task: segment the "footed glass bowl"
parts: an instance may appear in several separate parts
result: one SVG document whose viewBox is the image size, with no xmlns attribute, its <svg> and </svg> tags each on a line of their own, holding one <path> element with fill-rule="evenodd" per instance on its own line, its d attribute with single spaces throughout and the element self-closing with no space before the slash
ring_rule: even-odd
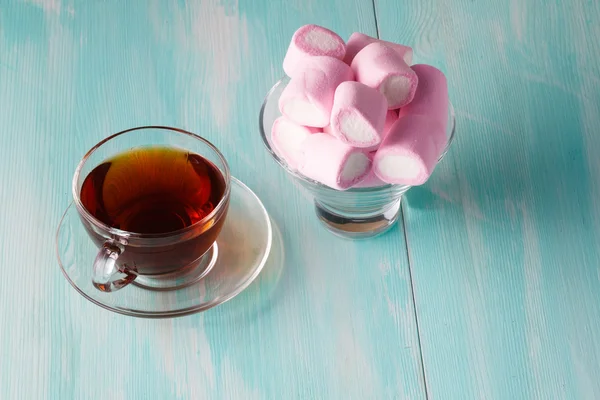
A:
<svg viewBox="0 0 600 400">
<path fill-rule="evenodd" d="M 343 238 L 356 239 L 373 237 L 387 231 L 399 218 L 401 197 L 412 186 L 389 184 L 375 187 L 353 188 L 342 191 L 336 190 L 304 176 L 287 165 L 286 161 L 275 152 L 271 142 L 271 128 L 274 121 L 281 116 L 278 106 L 279 97 L 289 81 L 289 77 L 284 77 L 274 85 L 267 95 L 260 110 L 259 126 L 262 139 L 268 151 L 278 164 L 314 198 L 315 209 L 317 216 L 329 231 Z M 455 130 L 455 120 L 453 107 L 449 103 L 449 109 L 446 147 L 438 160 L 438 163 L 447 152 L 454 138 Z"/>
</svg>

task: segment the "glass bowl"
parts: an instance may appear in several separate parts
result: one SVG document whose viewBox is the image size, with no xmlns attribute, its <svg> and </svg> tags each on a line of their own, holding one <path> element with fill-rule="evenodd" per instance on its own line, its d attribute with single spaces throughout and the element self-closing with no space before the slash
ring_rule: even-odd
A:
<svg viewBox="0 0 600 400">
<path fill-rule="evenodd" d="M 305 176 L 289 166 L 284 159 L 277 154 L 272 145 L 270 132 L 273 122 L 281 115 L 278 105 L 280 95 L 289 82 L 289 77 L 284 77 L 275 84 L 268 93 L 261 107 L 259 118 L 259 128 L 262 139 L 269 153 L 281 167 L 313 197 L 317 216 L 327 229 L 338 236 L 349 239 L 357 239 L 373 237 L 385 232 L 399 219 L 401 196 L 412 187 L 407 185 L 388 184 L 381 186 L 372 187 L 352 188 L 342 191 L 331 188 Z M 438 163 L 447 152 L 455 136 L 455 119 L 453 107 L 449 104 L 447 131 L 447 144 L 439 158 Z"/>
</svg>

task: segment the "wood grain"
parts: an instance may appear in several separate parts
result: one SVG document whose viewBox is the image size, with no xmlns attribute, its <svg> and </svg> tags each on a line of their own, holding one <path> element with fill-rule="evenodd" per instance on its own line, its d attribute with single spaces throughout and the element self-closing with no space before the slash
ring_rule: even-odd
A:
<svg viewBox="0 0 600 400">
<path fill-rule="evenodd" d="M 598 201 L 600 184 L 600 77 L 598 35 L 599 3 L 581 0 L 566 2 L 533 0 L 525 2 L 446 0 L 410 1 L 376 0 L 380 37 L 415 46 L 415 61 L 436 65 L 447 73 L 452 101 L 457 113 L 457 141 L 428 184 L 410 191 L 403 205 L 428 395 L 430 399 L 600 399 L 600 246 Z"/>
<path fill-rule="evenodd" d="M 372 0 L 298 1 L 245 0 L 159 1 L 8 0 L 0 3 L 0 238 L 0 262 L 4 279 L 0 289 L 0 355 L 0 398 L 5 399 L 170 399 L 174 398 L 237 399 L 311 399 L 425 399 L 404 235 L 398 227 L 382 238 L 360 243 L 339 240 L 319 226 L 310 200 L 293 185 L 265 152 L 258 133 L 258 111 L 265 93 L 282 74 L 280 64 L 292 32 L 304 23 L 320 23 L 347 37 L 354 31 L 376 34 Z M 227 157 L 233 172 L 263 199 L 284 242 L 255 285 L 231 302 L 203 314 L 174 320 L 154 321 L 134 319 L 110 313 L 84 300 L 63 278 L 55 257 L 54 236 L 61 214 L 70 202 L 70 180 L 78 161 L 89 148 L 108 135 L 127 128 L 149 124 L 172 125 L 201 134 L 217 145 Z"/>
</svg>

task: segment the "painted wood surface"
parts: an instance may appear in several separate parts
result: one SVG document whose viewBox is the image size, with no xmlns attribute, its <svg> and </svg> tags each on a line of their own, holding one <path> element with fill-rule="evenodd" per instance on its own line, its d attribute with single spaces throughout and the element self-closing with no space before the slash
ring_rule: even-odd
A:
<svg viewBox="0 0 600 400">
<path fill-rule="evenodd" d="M 579 0 L 565 2 L 541 0 L 515 1 L 432 0 L 400 2 L 393 0 L 375 0 L 380 37 L 415 45 L 415 61 L 439 65 L 448 75 L 451 97 L 457 113 L 457 141 L 429 184 L 411 191 L 405 199 L 404 215 L 427 389 L 429 399 L 600 399 L 600 177 L 600 43 L 600 2 Z"/>
<path fill-rule="evenodd" d="M 389 0 L 281 1 L 255 0 L 150 1 L 0 0 L 0 265 L 4 274 L 0 290 L 0 399 L 138 398 L 323 399 L 600 399 L 600 213 L 596 199 L 600 197 L 600 128 L 599 5 L 591 0 L 549 1 Z M 203 314 L 172 320 L 152 321 L 119 316 L 100 309 L 79 296 L 62 277 L 54 256 L 54 233 L 61 214 L 70 201 L 69 183 L 76 163 L 86 150 L 112 132 L 149 123 L 173 125 L 202 134 L 221 148 L 236 174 L 263 199 L 282 238 L 259 281 L 235 300 Z M 318 226 L 310 202 L 269 159 L 257 135 L 257 112 L 265 92 L 282 75 L 280 64 L 290 35 L 299 25 L 310 22 L 325 25 L 345 37 L 356 30 L 415 46 L 415 61 L 435 64 L 447 73 L 457 117 L 457 141 L 427 186 L 411 190 L 404 201 L 404 223 L 381 238 L 357 243 L 337 240 Z"/>
<path fill-rule="evenodd" d="M 309 22 L 325 25 L 347 37 L 354 31 L 376 34 L 372 0 L 294 1 L 253 0 L 149 1 L 0 0 L 0 262 L 3 277 L 0 287 L 0 398 L 5 399 L 353 399 L 424 399 L 425 395 L 405 242 L 401 225 L 379 239 L 358 243 L 338 240 L 317 223 L 310 200 L 284 176 L 264 150 L 258 132 L 258 111 L 265 93 L 282 74 L 280 64 L 290 36 L 297 27 Z M 54 236 L 61 214 L 70 202 L 70 180 L 77 162 L 90 147 L 108 135 L 130 127 L 148 124 L 167 124 L 199 133 L 215 143 L 229 160 L 234 175 L 249 185 L 264 201 L 282 238 L 259 281 L 235 300 L 202 314 L 171 320 L 143 320 L 112 314 L 84 300 L 63 278 L 55 257 Z"/>
</svg>

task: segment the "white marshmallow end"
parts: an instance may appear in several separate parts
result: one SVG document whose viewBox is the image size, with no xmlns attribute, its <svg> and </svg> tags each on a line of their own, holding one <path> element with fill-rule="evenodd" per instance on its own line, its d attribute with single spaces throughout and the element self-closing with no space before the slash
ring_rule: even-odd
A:
<svg viewBox="0 0 600 400">
<path fill-rule="evenodd" d="M 355 111 L 349 111 L 351 112 L 342 113 L 339 118 L 340 131 L 344 133 L 345 136 L 353 142 L 360 143 L 370 143 L 377 140 L 377 133 L 369 122 L 365 120 L 361 114 Z"/>
<path fill-rule="evenodd" d="M 365 153 L 354 153 L 349 155 L 347 160 L 342 169 L 340 176 L 340 182 L 351 182 L 364 175 L 365 175 L 371 164 L 371 162 Z"/>
<path fill-rule="evenodd" d="M 343 39 L 333 31 L 313 24 L 301 26 L 293 36 L 283 61 L 283 68 L 286 74 L 293 78 L 299 68 L 311 58 L 317 56 L 327 56 L 342 60 L 346 52 L 346 46 Z"/>
<path fill-rule="evenodd" d="M 385 96 L 389 104 L 395 104 L 402 103 L 409 95 L 411 87 L 411 81 L 403 76 L 389 76 L 381 83 L 380 89 L 381 93 Z"/>
<path fill-rule="evenodd" d="M 306 45 L 310 47 L 318 50 L 324 52 L 331 52 L 336 50 L 339 46 L 339 41 L 333 36 L 326 31 L 318 30 L 311 30 L 303 36 L 303 40 Z"/>
<path fill-rule="evenodd" d="M 419 177 L 425 174 L 422 163 L 421 163 L 413 157 L 401 155 L 385 155 L 379 162 L 377 167 L 380 175 L 396 180 L 404 178 L 410 178 Z"/>
</svg>

